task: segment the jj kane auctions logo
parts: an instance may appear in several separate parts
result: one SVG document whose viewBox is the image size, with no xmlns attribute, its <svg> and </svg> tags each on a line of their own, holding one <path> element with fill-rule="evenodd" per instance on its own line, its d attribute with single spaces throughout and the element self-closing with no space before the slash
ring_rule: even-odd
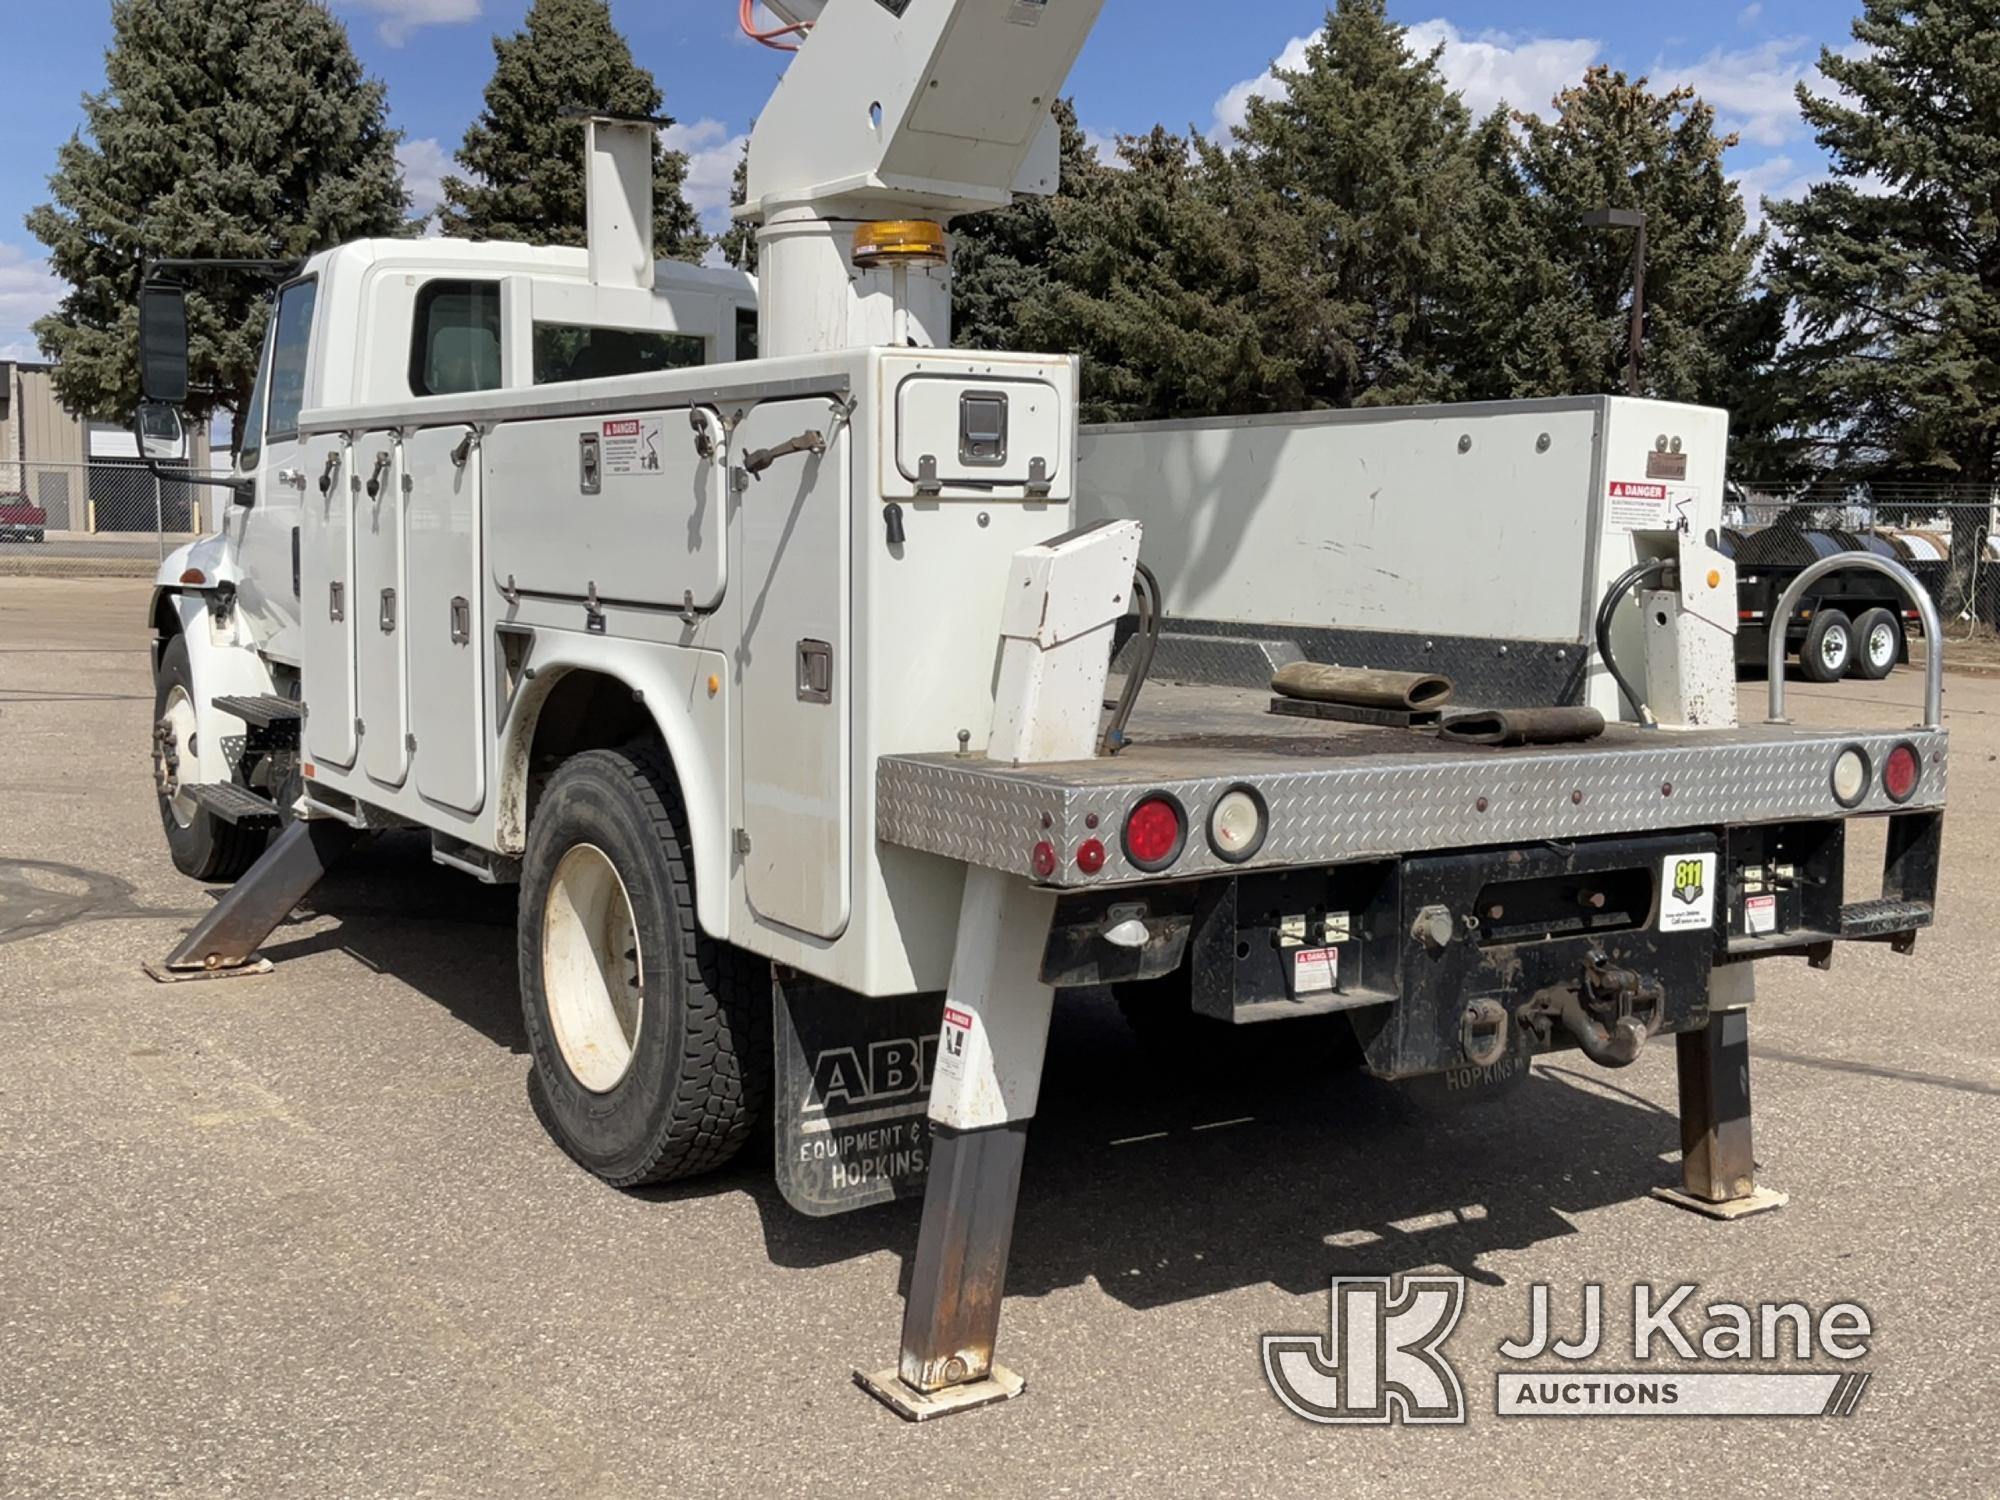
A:
<svg viewBox="0 0 2000 1500">
<path fill-rule="evenodd" d="M 1852 1416 L 1872 1379 L 1867 1371 L 1775 1369 L 1774 1361 L 1812 1362 L 1822 1355 L 1845 1366 L 1868 1355 L 1873 1326 L 1867 1310 L 1854 1303 L 1834 1303 L 1816 1314 L 1802 1302 L 1743 1304 L 1720 1301 L 1695 1309 L 1696 1286 L 1681 1285 L 1665 1293 L 1644 1282 L 1632 1288 L 1629 1348 L 1638 1370 L 1576 1369 L 1608 1350 L 1604 1287 L 1585 1285 L 1574 1337 L 1561 1337 L 1552 1324 L 1550 1287 L 1531 1286 L 1528 1332 L 1499 1344 L 1499 1355 L 1516 1364 L 1554 1359 L 1562 1364 L 1501 1370 L 1497 1378 L 1495 1412 L 1502 1416 Z M 1402 1278 L 1342 1278 L 1332 1281 L 1328 1333 L 1272 1334 L 1262 1338 L 1264 1375 L 1281 1403 L 1298 1417 L 1322 1425 L 1465 1424 L 1469 1412 L 1460 1373 L 1443 1350 L 1464 1313 L 1468 1285 L 1464 1277 L 1410 1276 Z M 1648 1363 L 1663 1358 L 1678 1362 L 1670 1369 Z"/>
</svg>

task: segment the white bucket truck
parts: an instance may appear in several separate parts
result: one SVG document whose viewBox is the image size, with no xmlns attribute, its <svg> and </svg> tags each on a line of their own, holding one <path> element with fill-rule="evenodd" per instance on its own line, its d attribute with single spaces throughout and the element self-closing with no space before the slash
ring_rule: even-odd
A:
<svg viewBox="0 0 2000 1500">
<path fill-rule="evenodd" d="M 1870 938 L 1908 947 L 1931 918 L 1947 771 L 1936 676 L 1925 724 L 1902 733 L 1738 726 L 1728 664 L 1735 588 L 1714 546 L 1727 420 L 1719 414 L 1610 400 L 1080 434 L 1072 357 L 952 350 L 946 222 L 1056 187 L 1054 100 L 1100 8 L 1094 0 L 789 0 L 772 8 L 810 31 L 754 132 L 747 215 L 760 225 L 763 279 L 651 260 L 651 122 L 588 122 L 589 249 L 417 240 L 351 244 L 312 256 L 280 285 L 221 532 L 172 556 L 158 576 L 156 770 L 165 836 L 187 875 L 236 884 L 155 973 L 166 980 L 258 972 L 257 946 L 362 830 L 426 829 L 438 863 L 520 888 L 520 984 L 535 1083 L 562 1148 L 613 1184 L 653 1183 L 717 1168 L 774 1123 L 784 1193 L 805 1213 L 838 1213 L 906 1192 L 926 1195 L 899 1365 L 862 1383 L 911 1418 L 964 1409 L 1020 1390 L 993 1356 L 1019 1171 L 1056 989 L 1112 984 L 1140 1023 L 1229 1026 L 1337 1016 L 1378 1076 L 1491 1082 L 1558 1045 L 1618 1066 L 1658 1034 L 1679 1038 L 1687 1201 L 1725 1215 L 1769 1204 L 1751 1170 L 1744 1019 L 1753 959 Z M 1596 705 L 1613 723 L 1581 744 L 1467 745 L 1377 713 L 1271 704 L 1271 671 L 1298 664 L 1456 672 L 1501 727 Z M 161 279 L 141 299 L 147 396 L 185 397 L 182 293 Z M 1883 899 L 1843 903 L 1843 827 L 1861 815 L 1891 822 Z"/>
</svg>

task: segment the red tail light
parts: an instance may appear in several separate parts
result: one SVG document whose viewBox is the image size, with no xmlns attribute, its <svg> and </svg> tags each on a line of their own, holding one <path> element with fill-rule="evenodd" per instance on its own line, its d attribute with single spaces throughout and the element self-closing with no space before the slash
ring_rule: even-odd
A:
<svg viewBox="0 0 2000 1500">
<path fill-rule="evenodd" d="M 1914 747 L 1903 743 L 1894 748 L 1885 759 L 1883 773 L 1883 787 L 1890 800 L 1898 804 L 1906 803 L 1914 797 L 1921 783 L 1922 773 L 1921 757 Z"/>
<path fill-rule="evenodd" d="M 1186 819 L 1178 802 L 1163 792 L 1148 797 L 1135 806 L 1126 820 L 1123 839 L 1126 856 L 1135 867 L 1146 872 L 1158 872 L 1170 866 L 1180 857 L 1186 843 Z"/>
</svg>

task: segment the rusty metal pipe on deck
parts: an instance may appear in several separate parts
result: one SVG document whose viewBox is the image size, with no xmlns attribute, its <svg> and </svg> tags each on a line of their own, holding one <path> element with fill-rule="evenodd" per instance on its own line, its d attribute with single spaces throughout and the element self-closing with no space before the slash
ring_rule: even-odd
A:
<svg viewBox="0 0 2000 1500">
<path fill-rule="evenodd" d="M 1274 676 L 1272 686 L 1282 696 L 1302 701 L 1409 712 L 1438 710 L 1450 701 L 1456 689 L 1450 679 L 1436 674 L 1410 673 L 1348 668 L 1304 662 L 1285 667 Z"/>
</svg>

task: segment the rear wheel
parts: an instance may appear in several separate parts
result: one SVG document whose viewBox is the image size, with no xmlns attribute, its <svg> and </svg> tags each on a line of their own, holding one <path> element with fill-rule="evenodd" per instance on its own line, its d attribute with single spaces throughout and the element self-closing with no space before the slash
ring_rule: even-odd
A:
<svg viewBox="0 0 2000 1500">
<path fill-rule="evenodd" d="M 523 867 L 519 924 L 520 983 L 538 1113 L 556 1140 L 579 1163 L 615 1186 L 633 1187 L 699 1175 L 728 1163 L 755 1135 L 769 1094 L 769 967 L 704 935 L 696 922 L 685 819 L 669 768 L 656 750 L 632 748 L 581 754 L 556 773 L 537 808 Z"/>
<path fill-rule="evenodd" d="M 199 778 L 196 768 L 199 740 L 196 692 L 185 637 L 176 634 L 162 650 L 157 678 L 153 759 L 156 787 L 163 827 L 176 869 L 200 881 L 232 881 L 249 869 L 264 849 L 268 838 L 263 830 L 238 827 L 199 807 L 187 790 Z"/>
<path fill-rule="evenodd" d="M 1811 623 L 1800 655 L 1801 670 L 1808 680 L 1820 683 L 1831 683 L 1841 681 L 1854 666 L 1856 656 L 1854 627 L 1849 617 L 1838 609 L 1818 612 Z"/>
<path fill-rule="evenodd" d="M 1856 674 L 1865 680 L 1874 681 L 1886 679 L 1893 673 L 1901 658 L 1904 641 L 1903 626 L 1897 616 L 1887 609 L 1879 608 L 1866 613 L 1856 625 L 1857 653 Z"/>
</svg>

